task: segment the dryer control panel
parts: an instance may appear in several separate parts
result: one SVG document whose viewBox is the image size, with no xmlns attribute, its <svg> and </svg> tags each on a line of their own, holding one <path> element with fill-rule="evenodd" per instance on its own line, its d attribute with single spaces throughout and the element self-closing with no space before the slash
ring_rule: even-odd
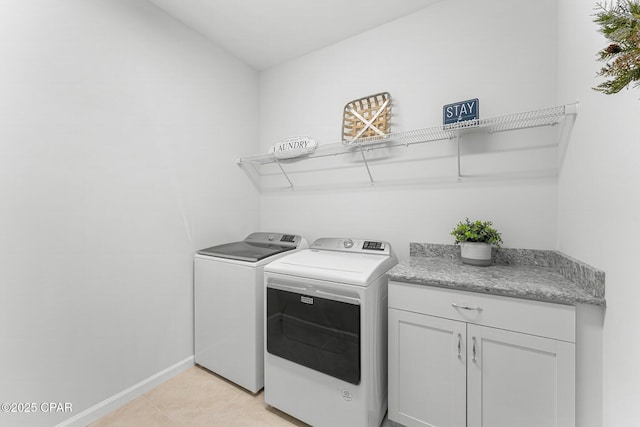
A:
<svg viewBox="0 0 640 427">
<path fill-rule="evenodd" d="M 365 241 L 363 244 L 363 249 L 373 250 L 378 251 L 384 251 L 385 247 L 385 242 L 377 241 Z"/>
<path fill-rule="evenodd" d="M 344 238 L 319 238 L 309 248 L 317 250 L 323 250 L 342 251 L 354 253 L 368 253 L 386 255 L 391 255 L 391 247 L 389 243 L 384 241 L 364 239 Z"/>
</svg>

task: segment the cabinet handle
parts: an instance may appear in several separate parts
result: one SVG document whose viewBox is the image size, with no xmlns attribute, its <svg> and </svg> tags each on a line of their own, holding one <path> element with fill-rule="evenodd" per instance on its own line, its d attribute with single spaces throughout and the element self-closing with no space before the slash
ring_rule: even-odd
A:
<svg viewBox="0 0 640 427">
<path fill-rule="evenodd" d="M 484 310 L 480 307 L 475 307 L 459 305 L 455 303 L 452 303 L 451 305 L 456 308 L 467 310 L 480 311 Z"/>
<path fill-rule="evenodd" d="M 477 359 L 476 356 L 476 338 L 474 337 L 472 337 L 472 362 L 475 363 Z"/>
<path fill-rule="evenodd" d="M 462 358 L 462 345 L 461 343 L 462 337 L 460 333 L 458 333 L 458 337 L 457 354 L 457 358 L 460 359 Z"/>
</svg>

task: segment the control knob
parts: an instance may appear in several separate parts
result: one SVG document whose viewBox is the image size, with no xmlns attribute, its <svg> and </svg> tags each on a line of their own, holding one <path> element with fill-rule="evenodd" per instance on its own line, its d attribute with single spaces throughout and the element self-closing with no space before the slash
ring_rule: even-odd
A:
<svg viewBox="0 0 640 427">
<path fill-rule="evenodd" d="M 349 248 L 353 247 L 354 243 L 352 239 L 346 239 L 343 244 L 345 248 L 349 249 Z"/>
</svg>

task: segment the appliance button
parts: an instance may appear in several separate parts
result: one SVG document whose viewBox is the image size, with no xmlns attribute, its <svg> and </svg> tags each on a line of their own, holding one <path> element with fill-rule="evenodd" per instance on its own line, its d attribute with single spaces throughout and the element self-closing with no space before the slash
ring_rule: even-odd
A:
<svg viewBox="0 0 640 427">
<path fill-rule="evenodd" d="M 352 239 L 346 239 L 343 244 L 345 248 L 349 249 L 349 248 L 353 247 L 354 243 Z"/>
</svg>

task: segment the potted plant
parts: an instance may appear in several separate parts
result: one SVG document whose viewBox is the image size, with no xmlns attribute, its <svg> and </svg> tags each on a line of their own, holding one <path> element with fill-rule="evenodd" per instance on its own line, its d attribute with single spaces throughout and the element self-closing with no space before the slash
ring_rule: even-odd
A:
<svg viewBox="0 0 640 427">
<path fill-rule="evenodd" d="M 503 242 L 500 233 L 493 227 L 493 223 L 489 221 L 481 221 L 477 220 L 472 222 L 467 217 L 464 222 L 460 222 L 452 229 L 451 234 L 455 239 L 455 244 L 461 244 L 461 254 L 462 262 L 466 264 L 478 266 L 489 266 L 492 262 L 492 244 L 499 248 Z"/>
</svg>

